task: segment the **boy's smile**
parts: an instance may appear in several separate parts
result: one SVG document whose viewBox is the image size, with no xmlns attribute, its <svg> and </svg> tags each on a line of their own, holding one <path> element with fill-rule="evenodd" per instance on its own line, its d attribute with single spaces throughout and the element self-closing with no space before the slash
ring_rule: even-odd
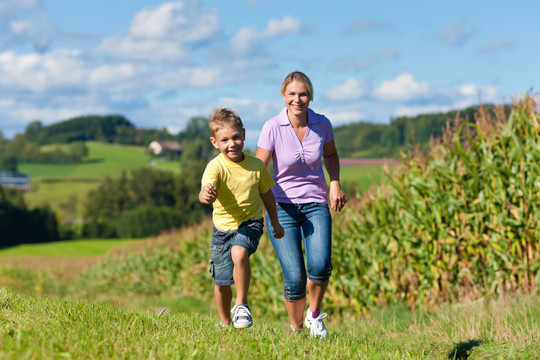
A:
<svg viewBox="0 0 540 360">
<path fill-rule="evenodd" d="M 215 137 L 211 137 L 210 140 L 216 149 L 217 149 L 229 160 L 236 163 L 240 162 L 245 158 L 242 151 L 244 146 L 245 133 L 245 129 L 239 129 L 235 127 L 231 126 L 227 126 L 220 129 L 215 133 Z"/>
</svg>

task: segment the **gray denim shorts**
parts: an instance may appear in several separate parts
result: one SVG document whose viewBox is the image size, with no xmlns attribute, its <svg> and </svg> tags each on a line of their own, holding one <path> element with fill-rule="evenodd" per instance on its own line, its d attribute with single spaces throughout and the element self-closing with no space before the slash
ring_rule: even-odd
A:
<svg viewBox="0 0 540 360">
<path fill-rule="evenodd" d="M 251 219 L 242 223 L 238 229 L 227 231 L 222 231 L 214 226 L 213 233 L 212 242 L 210 246 L 211 253 L 210 264 L 210 273 L 213 278 L 216 285 L 225 286 L 234 284 L 233 275 L 233 269 L 234 265 L 231 256 L 231 250 L 233 246 L 239 246 L 244 248 L 248 251 L 249 255 L 253 254 L 258 248 L 260 238 L 263 234 L 264 222 L 262 218 L 258 219 Z"/>
</svg>

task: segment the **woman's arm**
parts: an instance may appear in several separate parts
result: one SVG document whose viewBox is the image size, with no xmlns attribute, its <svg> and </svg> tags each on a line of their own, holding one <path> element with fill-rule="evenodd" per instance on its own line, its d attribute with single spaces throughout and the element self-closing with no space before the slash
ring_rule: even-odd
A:
<svg viewBox="0 0 540 360">
<path fill-rule="evenodd" d="M 340 166 L 338 153 L 333 139 L 331 141 L 325 144 L 323 148 L 323 155 L 325 167 L 329 175 L 330 181 L 330 189 L 329 193 L 330 207 L 335 211 L 341 211 L 348 199 L 341 189 L 340 180 Z"/>
<path fill-rule="evenodd" d="M 262 160 L 265 166 L 269 166 L 268 165 L 272 157 L 272 151 L 267 150 L 260 147 L 257 147 L 257 150 L 255 156 L 261 160 Z"/>
</svg>

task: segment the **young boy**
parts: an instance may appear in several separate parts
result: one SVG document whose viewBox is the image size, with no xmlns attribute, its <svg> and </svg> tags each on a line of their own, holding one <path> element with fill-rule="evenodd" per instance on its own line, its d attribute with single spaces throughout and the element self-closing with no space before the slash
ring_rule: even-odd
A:
<svg viewBox="0 0 540 360">
<path fill-rule="evenodd" d="M 263 202 L 268 213 L 276 238 L 283 237 L 284 231 L 278 220 L 275 199 L 271 190 L 274 183 L 264 164 L 259 159 L 243 153 L 245 130 L 238 114 L 227 108 L 218 108 L 213 111 L 208 122 L 211 134 L 210 141 L 221 153 L 208 163 L 202 178 L 199 199 L 202 204 L 213 204 L 213 220 L 214 226 L 211 247 L 210 271 L 215 283 L 214 292 L 222 327 L 229 327 L 232 318 L 234 328 L 246 328 L 252 326 L 253 322 L 248 303 L 248 293 L 251 277 L 251 270 L 249 256 L 256 251 L 263 231 L 262 206 Z M 231 309 L 232 293 L 231 284 L 236 286 L 236 297 L 235 306 Z"/>
</svg>

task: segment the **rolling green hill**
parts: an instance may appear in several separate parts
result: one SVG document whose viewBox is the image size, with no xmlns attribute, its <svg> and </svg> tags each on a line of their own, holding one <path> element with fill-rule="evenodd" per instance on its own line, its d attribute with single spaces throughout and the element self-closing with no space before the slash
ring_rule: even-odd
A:
<svg viewBox="0 0 540 360">
<path fill-rule="evenodd" d="M 62 219 L 67 220 L 80 219 L 82 215 L 83 203 L 89 191 L 97 187 L 104 177 L 118 178 L 124 170 L 128 175 L 132 170 L 142 167 L 149 167 L 153 166 L 180 173 L 180 163 L 160 160 L 153 162 L 154 158 L 144 152 L 146 147 L 111 144 L 95 142 L 87 143 L 89 154 L 82 164 L 19 164 L 19 171 L 30 174 L 34 191 L 25 195 L 25 200 L 30 208 L 46 203 L 59 213 Z"/>
</svg>

